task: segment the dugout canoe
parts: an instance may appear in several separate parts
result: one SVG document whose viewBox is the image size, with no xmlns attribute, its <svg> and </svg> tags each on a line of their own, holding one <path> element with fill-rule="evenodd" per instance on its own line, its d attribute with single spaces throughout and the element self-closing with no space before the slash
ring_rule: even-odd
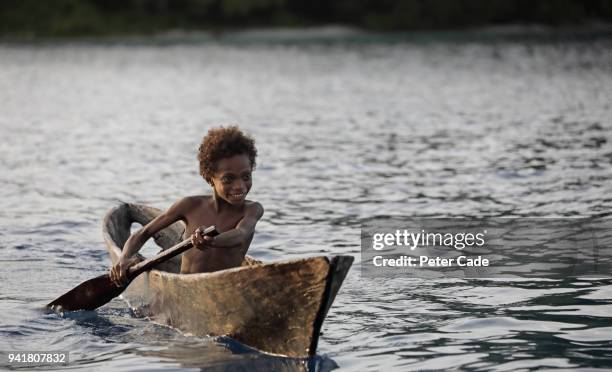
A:
<svg viewBox="0 0 612 372">
<path fill-rule="evenodd" d="M 190 274 L 180 274 L 180 257 L 162 264 L 155 269 L 141 275 L 132 281 L 122 296 L 137 315 L 147 317 L 157 323 L 166 325 L 196 336 L 228 336 L 248 346 L 270 354 L 299 358 L 315 355 L 322 323 L 353 261 L 353 256 L 316 257 L 285 261 L 265 263 L 246 256 L 242 266 L 210 273 Z M 103 220 L 103 234 L 112 262 L 116 262 L 123 246 L 130 234 L 132 223 L 145 225 L 162 211 L 145 205 L 123 203 L 109 211 Z M 163 249 L 169 248 L 183 239 L 184 223 L 178 222 L 154 235 L 155 242 Z"/>
</svg>

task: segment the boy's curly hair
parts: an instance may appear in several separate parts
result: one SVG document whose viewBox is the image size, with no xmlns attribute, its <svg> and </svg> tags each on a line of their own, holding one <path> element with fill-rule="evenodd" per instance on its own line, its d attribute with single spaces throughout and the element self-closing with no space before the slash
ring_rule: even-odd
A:
<svg viewBox="0 0 612 372">
<path fill-rule="evenodd" d="M 211 185 L 212 177 L 217 170 L 217 164 L 220 159 L 226 158 L 242 154 L 247 155 L 253 169 L 255 169 L 257 152 L 254 139 L 241 131 L 238 126 L 233 125 L 226 128 L 222 127 L 215 128 L 211 128 L 203 139 L 198 151 L 199 171 L 201 176 Z"/>
</svg>

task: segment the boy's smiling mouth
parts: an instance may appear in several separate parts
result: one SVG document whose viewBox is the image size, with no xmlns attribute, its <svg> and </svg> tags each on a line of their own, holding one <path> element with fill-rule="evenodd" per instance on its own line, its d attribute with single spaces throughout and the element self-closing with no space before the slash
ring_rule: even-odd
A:
<svg viewBox="0 0 612 372">
<path fill-rule="evenodd" d="M 243 193 L 228 194 L 229 197 L 234 199 L 238 199 L 238 200 L 243 198 L 245 195 L 244 191 Z"/>
</svg>

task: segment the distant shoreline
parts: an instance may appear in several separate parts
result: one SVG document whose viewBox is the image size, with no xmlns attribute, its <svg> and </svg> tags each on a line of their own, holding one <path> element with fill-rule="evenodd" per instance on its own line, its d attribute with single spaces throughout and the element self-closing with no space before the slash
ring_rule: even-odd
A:
<svg viewBox="0 0 612 372">
<path fill-rule="evenodd" d="M 612 24 L 592 23 L 588 25 L 576 26 L 554 27 L 542 25 L 511 25 L 439 30 L 391 31 L 375 31 L 340 25 L 329 25 L 310 27 L 282 27 L 231 29 L 215 31 L 170 30 L 151 33 L 130 33 L 111 35 L 65 36 L 0 35 L 0 44 L 40 44 L 86 43 L 131 44 L 157 44 L 161 45 L 213 43 L 219 42 L 244 44 L 271 43 L 284 43 L 353 42 L 358 43 L 381 42 L 414 42 L 418 43 L 437 42 L 471 42 L 530 41 L 534 42 L 612 40 Z"/>
<path fill-rule="evenodd" d="M 292 0 L 183 0 L 179 1 L 163 0 L 135 0 L 113 1 L 87 0 L 0 0 L 0 38 L 25 40 L 50 39 L 113 38 L 200 32 L 208 33 L 214 36 L 264 27 L 301 28 L 319 27 L 332 24 L 340 24 L 377 33 L 394 32 L 410 33 L 417 32 L 445 32 L 493 26 L 510 27 L 514 25 L 538 25 L 557 29 L 589 27 L 596 23 L 608 24 L 612 23 L 612 7 L 609 0 L 582 1 L 578 0 L 540 0 L 533 2 L 521 0 L 505 0 L 501 1 L 477 0 L 446 1 L 442 0 L 360 1 L 345 0 L 327 1 Z"/>
</svg>

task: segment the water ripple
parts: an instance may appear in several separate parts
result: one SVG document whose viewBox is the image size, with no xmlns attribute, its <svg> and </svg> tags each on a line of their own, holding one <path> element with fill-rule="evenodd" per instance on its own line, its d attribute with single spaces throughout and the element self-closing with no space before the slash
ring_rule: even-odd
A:
<svg viewBox="0 0 612 372">
<path fill-rule="evenodd" d="M 194 152 L 209 126 L 237 122 L 257 139 L 259 155 L 251 196 L 267 208 L 250 250 L 257 258 L 272 260 L 326 253 L 358 255 L 361 224 L 372 218 L 387 216 L 458 217 L 507 216 L 511 217 L 612 216 L 611 54 L 608 40 L 582 43 L 478 42 L 385 43 L 243 44 L 98 45 L 0 46 L 0 131 L 4 140 L 0 150 L 0 234 L 2 251 L 0 349 L 71 350 L 71 370 L 185 370 L 198 367 L 216 370 L 329 370 L 339 366 L 348 370 L 386 370 L 461 369 L 465 370 L 610 369 L 612 285 L 609 279 L 575 278 L 557 281 L 403 280 L 368 280 L 361 277 L 356 263 L 325 322 L 317 357 L 310 360 L 277 358 L 250 352 L 230 341 L 188 337 L 132 316 L 120 299 L 97 311 L 58 316 L 39 311 L 47 301 L 85 279 L 105 272 L 109 264 L 100 232 L 100 222 L 105 212 L 121 200 L 150 204 L 164 209 L 180 197 L 209 191 L 199 176 Z"/>
</svg>

